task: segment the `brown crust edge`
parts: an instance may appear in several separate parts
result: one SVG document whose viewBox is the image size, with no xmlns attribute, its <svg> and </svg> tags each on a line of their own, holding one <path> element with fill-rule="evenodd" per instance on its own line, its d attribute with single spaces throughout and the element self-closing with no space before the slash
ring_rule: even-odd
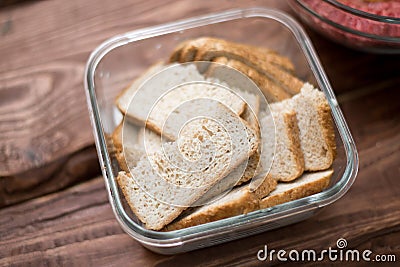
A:
<svg viewBox="0 0 400 267">
<path fill-rule="evenodd" d="M 292 181 L 299 177 L 303 174 L 304 170 L 304 158 L 302 150 L 301 151 L 300 135 L 298 126 L 296 113 L 293 111 L 284 113 L 284 120 L 286 125 L 288 125 L 287 130 L 288 130 L 287 134 L 291 140 L 289 149 L 293 154 L 296 164 L 297 168 L 295 169 L 298 170 L 290 175 L 292 176 L 278 179 L 281 181 Z"/>
<path fill-rule="evenodd" d="M 329 185 L 331 177 L 332 177 L 333 171 L 332 172 L 321 178 L 317 180 L 306 183 L 297 187 L 292 188 L 288 190 L 275 195 L 271 195 L 266 197 L 260 201 L 260 209 L 270 208 L 271 207 L 291 201 L 303 198 L 320 192 L 324 190 Z"/>
</svg>

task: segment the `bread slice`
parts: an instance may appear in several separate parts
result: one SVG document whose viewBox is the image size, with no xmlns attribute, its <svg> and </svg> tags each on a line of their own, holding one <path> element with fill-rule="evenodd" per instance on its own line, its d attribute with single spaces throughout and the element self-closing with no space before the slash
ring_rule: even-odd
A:
<svg viewBox="0 0 400 267">
<path fill-rule="evenodd" d="M 261 118 L 261 123 L 263 127 L 263 148 L 262 156 L 263 170 L 267 172 L 269 167 L 269 174 L 275 179 L 281 181 L 290 181 L 300 177 L 304 170 L 304 158 L 300 147 L 299 132 L 297 124 L 296 113 L 291 109 L 287 109 L 281 105 L 281 103 L 270 104 L 271 114 L 265 115 Z M 272 128 L 274 130 L 272 134 L 275 134 L 275 139 L 270 138 Z"/>
<path fill-rule="evenodd" d="M 123 120 L 117 126 L 114 130 L 112 134 L 112 138 L 113 144 L 115 148 L 119 152 L 123 150 L 123 134 L 129 138 L 125 138 L 126 144 L 127 145 L 133 145 L 137 143 L 136 140 L 138 137 L 139 131 L 139 127 L 136 126 L 128 122 Z"/>
<path fill-rule="evenodd" d="M 267 60 L 263 60 L 263 55 L 257 52 L 252 51 L 248 49 L 233 49 L 229 43 L 223 43 L 222 41 L 218 43 L 211 41 L 198 48 L 195 58 L 195 61 L 212 61 L 214 58 L 224 56 L 231 60 L 235 60 L 239 61 L 261 73 L 267 76 L 271 79 L 277 82 L 293 95 L 299 92 L 303 84 L 303 82 L 290 73 L 278 67 Z"/>
<path fill-rule="evenodd" d="M 112 143 L 114 148 L 114 152 L 113 154 L 117 160 L 120 167 L 123 171 L 130 172 L 128 167 L 127 162 L 131 162 L 131 165 L 136 163 L 143 154 L 144 150 L 137 145 L 136 139 L 138 138 L 139 128 L 136 126 L 126 121 L 121 121 L 114 130 L 111 136 Z M 124 147 L 129 147 L 128 151 L 126 155 L 124 155 Z M 125 141 L 125 145 L 123 145 L 123 135 L 125 135 Z"/>
<path fill-rule="evenodd" d="M 168 217 L 175 217 L 179 215 L 184 209 L 184 208 L 178 206 L 174 206 L 157 200 L 153 197 L 146 193 L 146 191 L 136 182 L 136 178 L 125 172 L 119 172 L 117 179 L 117 181 L 124 195 L 126 200 L 133 212 L 137 217 L 141 221 L 145 223 L 145 227 L 150 229 L 157 230 L 161 229 L 165 224 L 165 220 L 168 221 L 171 219 Z M 164 190 L 160 185 L 159 190 Z M 155 185 L 154 183 L 149 186 Z M 164 217 L 167 216 L 167 219 Z"/>
<path fill-rule="evenodd" d="M 184 41 L 178 44 L 175 48 L 171 55 L 170 54 L 169 62 L 177 62 L 184 63 L 180 61 L 180 60 L 182 53 L 183 49 L 185 48 L 187 44 L 191 42 L 190 38 L 189 40 Z"/>
<path fill-rule="evenodd" d="M 292 98 L 288 104 L 291 104 L 296 113 L 300 137 L 301 148 L 304 156 L 305 170 L 311 171 L 324 170 L 329 168 L 332 164 L 336 155 L 336 148 L 335 137 L 332 118 L 330 112 L 330 107 L 323 93 L 307 83 L 303 87 L 300 93 Z"/>
<path fill-rule="evenodd" d="M 114 130 L 111 136 L 111 137 L 113 144 L 114 147 L 116 151 L 122 151 L 123 146 L 122 143 L 122 132 L 123 122 L 121 121 Z"/>
<path fill-rule="evenodd" d="M 141 86 L 141 90 L 137 90 L 136 86 L 129 87 L 117 100 L 117 105 L 123 114 L 125 114 L 132 121 L 142 126 L 145 126 L 159 134 L 165 136 L 173 141 L 177 139 L 177 135 L 182 125 L 182 123 L 202 114 L 198 112 L 207 108 L 205 107 L 200 107 L 195 100 L 199 98 L 210 99 L 210 101 L 217 101 L 222 103 L 231 109 L 238 115 L 242 114 L 247 104 L 238 96 L 234 93 L 217 85 L 206 82 L 203 76 L 199 74 L 195 65 L 190 64 L 181 66 L 173 66 L 150 79 Z M 192 109 L 180 110 L 181 106 L 185 101 Z M 130 104 L 132 98 L 134 103 Z M 148 76 L 148 71 L 144 76 Z"/>
<path fill-rule="evenodd" d="M 251 93 L 244 91 L 242 87 L 235 87 L 235 85 L 232 85 L 233 91 L 241 98 L 245 101 L 246 105 L 245 110 L 241 116 L 257 134 L 259 137 L 259 131 L 260 131 L 257 118 L 256 116 L 260 109 L 260 97 Z M 155 151 L 161 149 L 161 136 L 147 128 L 142 128 L 139 133 L 138 138 L 138 142 L 143 148 L 147 153 Z M 256 171 L 259 161 L 260 154 L 256 151 L 249 159 L 247 163 L 247 167 L 243 173 L 242 177 L 237 184 L 237 186 L 251 179 L 255 175 Z M 209 76 L 206 80 L 213 83 L 222 84 L 220 85 L 229 87 L 225 82 L 229 77 L 218 77 L 220 78 L 224 78 L 220 80 L 214 76 L 211 80 Z M 146 136 L 146 148 L 144 148 L 144 141 Z M 241 170 L 241 166 L 237 169 Z"/>
<path fill-rule="evenodd" d="M 293 95 L 286 91 L 286 90 L 273 80 L 267 76 L 259 72 L 255 69 L 238 60 L 233 59 L 229 59 L 225 57 L 217 57 L 213 59 L 213 62 L 228 66 L 239 71 L 251 79 L 258 87 L 262 92 L 266 98 L 269 103 L 280 101 L 291 97 Z M 226 71 L 224 68 L 214 64 L 215 65 L 211 65 L 207 71 L 207 75 L 212 76 L 220 76 L 220 73 Z"/>
<path fill-rule="evenodd" d="M 266 178 L 261 186 L 254 192 L 251 191 L 248 184 L 234 189 L 223 197 L 207 205 L 198 208 L 185 216 L 180 217 L 170 224 L 166 226 L 163 230 L 168 231 L 176 230 L 198 225 L 230 217 L 248 213 L 255 210 L 259 209 L 259 200 L 261 196 L 269 195 L 267 194 L 276 188 L 276 180 L 272 178 Z"/>
<path fill-rule="evenodd" d="M 243 51 L 246 51 L 261 58 L 264 62 L 269 62 L 280 68 L 293 74 L 294 70 L 294 66 L 292 62 L 287 58 L 280 55 L 274 51 L 268 48 L 242 44 L 233 42 L 229 42 L 221 39 L 209 37 L 203 37 L 197 39 L 187 40 L 178 45 L 171 55 L 170 58 L 170 62 L 176 62 L 174 61 L 183 62 L 194 61 L 198 48 L 205 46 L 211 43 L 216 44 L 222 48 L 228 47 L 231 52 L 235 51 L 235 52 L 239 53 Z"/>
<path fill-rule="evenodd" d="M 256 116 L 257 116 L 260 109 L 261 101 L 260 96 L 258 93 L 258 88 L 253 81 L 243 74 L 236 70 L 223 64 L 213 64 L 207 68 L 208 70 L 204 75 L 207 81 L 214 83 L 216 83 L 231 89 L 242 98 L 246 102 L 246 106 L 244 111 L 241 115 L 242 119 L 243 118 L 255 129 L 259 128 Z M 227 62 L 227 58 L 221 56 L 220 60 Z"/>
<path fill-rule="evenodd" d="M 115 153 L 115 156 L 117 160 L 121 170 L 128 173 L 130 172 L 130 169 L 136 167 L 138 163 L 145 154 L 145 152 L 141 147 L 136 144 L 133 145 L 131 144 L 124 146 L 122 151 Z"/>
<path fill-rule="evenodd" d="M 333 173 L 332 169 L 328 170 L 322 171 L 317 172 L 305 173 L 298 179 L 292 182 L 286 183 L 278 183 L 278 184 L 275 190 L 271 192 L 271 194 L 263 198 L 260 202 L 260 209 L 264 209 L 280 204 L 295 200 L 312 195 L 318 193 L 322 191 L 329 185 L 331 177 Z"/>
<path fill-rule="evenodd" d="M 249 185 L 245 185 L 237 188 L 223 197 L 212 203 L 196 209 L 187 214 L 178 218 L 173 222 L 165 227 L 163 231 L 170 231 L 177 230 L 210 222 L 238 215 L 248 213 L 255 210 L 268 208 L 276 205 L 295 200 L 315 194 L 324 190 L 329 185 L 330 179 L 334 170 L 328 170 L 324 171 L 311 173 L 304 173 L 302 177 L 293 182 L 287 183 L 280 183 L 276 184 L 276 180 L 269 176 L 263 184 L 268 184 L 269 192 L 263 188 L 263 195 L 256 192 L 251 192 Z"/>
<path fill-rule="evenodd" d="M 260 126 L 258 120 L 258 114 L 260 110 L 260 100 L 257 94 L 257 97 L 254 102 L 251 101 L 247 102 L 247 106 L 245 111 L 242 115 L 242 118 L 249 123 L 250 127 L 255 131 L 259 139 L 261 138 L 260 131 Z M 241 178 L 236 185 L 240 185 L 248 181 L 254 177 L 258 173 L 260 158 L 260 146 L 255 153 L 248 159 L 246 168 Z"/>
<path fill-rule="evenodd" d="M 198 200 L 211 188 L 247 158 L 254 153 L 258 145 L 258 140 L 254 131 L 242 120 L 238 119 L 236 114 L 219 103 L 210 104 L 209 109 L 214 110 L 216 121 L 203 118 L 188 125 L 183 130 L 182 138 L 173 143 L 166 143 L 163 147 L 164 149 L 141 159 L 135 168 L 131 169 L 130 177 L 124 173 L 120 174 L 118 180 L 125 197 L 136 215 L 148 229 L 159 230 L 174 219 L 184 210 Z M 201 153 L 192 147 L 200 143 Z M 221 192 L 226 191 L 228 187 L 221 187 Z M 241 130 L 244 126 L 245 134 Z M 199 153 L 201 157 L 197 158 Z"/>
<path fill-rule="evenodd" d="M 186 44 L 180 53 L 180 62 L 199 61 L 211 61 L 215 58 L 220 57 L 226 57 L 226 58 L 239 61 L 251 68 L 267 76 L 272 80 L 277 82 L 284 87 L 287 92 L 293 95 L 299 92 L 303 84 L 303 82 L 286 70 L 281 68 L 282 64 L 276 64 L 272 63 L 271 57 L 278 58 L 276 57 L 283 58 L 283 57 L 273 53 L 264 53 L 259 50 L 261 49 L 255 49 L 216 38 L 205 37 L 201 38 L 195 39 L 190 42 L 186 42 Z M 175 58 L 174 54 L 171 58 Z"/>
<path fill-rule="evenodd" d="M 251 101 L 247 102 L 247 105 L 245 110 L 242 114 L 241 116 L 244 120 L 248 122 L 249 124 L 254 130 L 259 131 L 258 115 L 258 114 L 260 110 L 260 97 L 257 95 L 253 95 L 254 97 L 255 98 Z"/>
<path fill-rule="evenodd" d="M 141 123 L 137 121 L 135 121 L 135 117 L 129 115 L 128 113 L 128 109 L 132 100 L 132 99 L 138 90 L 146 80 L 147 80 L 151 77 L 165 68 L 165 64 L 162 62 L 158 62 L 151 66 L 128 86 L 123 90 L 118 95 L 115 102 L 117 107 L 121 112 L 123 114 L 127 114 L 127 118 L 132 121 L 136 123 Z"/>
<path fill-rule="evenodd" d="M 149 154 L 153 153 L 160 150 L 163 142 L 165 143 L 168 140 L 163 139 L 161 136 L 147 128 L 142 127 L 139 131 L 138 138 L 137 142 L 140 147 Z"/>
</svg>

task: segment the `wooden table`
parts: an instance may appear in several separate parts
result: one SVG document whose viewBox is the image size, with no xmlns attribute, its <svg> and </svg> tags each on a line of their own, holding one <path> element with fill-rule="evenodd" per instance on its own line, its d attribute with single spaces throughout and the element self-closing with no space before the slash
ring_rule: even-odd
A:
<svg viewBox="0 0 400 267">
<path fill-rule="evenodd" d="M 276 249 L 311 249 L 321 250 L 335 245 L 338 238 L 346 238 L 349 248 L 371 250 L 376 254 L 394 254 L 400 263 L 400 57 L 367 54 L 346 49 L 309 32 L 332 84 L 357 145 L 360 157 L 359 175 L 354 185 L 344 197 L 322 211 L 319 215 L 300 223 L 229 243 L 175 256 L 161 256 L 148 251 L 122 231 L 112 213 L 98 165 L 83 89 L 83 70 L 90 52 L 105 39 L 122 32 L 187 17 L 235 7 L 254 6 L 270 6 L 289 11 L 286 1 L 218 1 L 150 0 L 60 1 L 27 1 L 1 7 L 0 14 L 0 265 L 76 265 L 80 266 L 93 265 L 185 266 L 190 265 L 259 265 L 256 254 L 264 245 Z M 277 265 L 284 263 L 275 261 Z"/>
</svg>

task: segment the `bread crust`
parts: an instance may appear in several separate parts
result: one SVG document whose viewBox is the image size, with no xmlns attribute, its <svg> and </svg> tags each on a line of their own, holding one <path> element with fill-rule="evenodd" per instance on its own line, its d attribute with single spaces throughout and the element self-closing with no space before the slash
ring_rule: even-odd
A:
<svg viewBox="0 0 400 267">
<path fill-rule="evenodd" d="M 229 196 L 226 196 L 218 202 L 196 209 L 187 214 L 178 218 L 170 224 L 164 227 L 163 231 L 170 231 L 177 230 L 223 219 L 234 216 L 248 213 L 260 209 L 269 208 L 287 202 L 295 200 L 315 194 L 324 190 L 329 184 L 334 170 L 330 170 L 314 173 L 305 173 L 303 179 L 310 175 L 316 176 L 309 181 L 303 182 L 301 180 L 287 183 L 277 184 L 275 179 L 268 177 L 263 184 L 270 189 L 263 192 L 250 192 L 248 185 L 241 187 L 235 191 L 241 190 L 241 196 L 233 201 L 229 201 Z M 233 191 L 228 194 L 232 195 L 236 193 Z M 281 187 L 286 189 L 280 191 Z"/>
<path fill-rule="evenodd" d="M 286 125 L 287 125 L 287 129 L 288 133 L 287 134 L 291 141 L 288 150 L 293 154 L 293 158 L 295 162 L 295 168 L 293 168 L 293 172 L 288 176 L 279 178 L 280 181 L 291 181 L 301 176 L 304 171 L 304 157 L 301 148 L 300 143 L 299 130 L 297 122 L 296 113 L 293 111 L 287 114 L 289 115 L 283 117 Z"/>
<path fill-rule="evenodd" d="M 323 131 L 323 135 L 327 146 L 327 158 L 329 159 L 325 167 L 327 167 L 324 169 L 327 169 L 332 165 L 334 160 L 335 160 L 337 151 L 336 150 L 335 134 L 334 130 L 333 121 L 331 114 L 331 110 L 328 103 L 324 103 L 319 105 L 318 109 L 319 117 L 319 122 L 322 127 Z"/>
<path fill-rule="evenodd" d="M 271 194 L 260 200 L 260 209 L 270 208 L 271 207 L 291 201 L 306 197 L 320 192 L 324 190 L 329 184 L 333 173 L 333 169 L 328 171 L 322 171 L 315 173 L 304 173 L 302 178 L 293 182 L 278 184 L 277 188 Z M 314 180 L 304 183 L 301 182 L 301 179 L 303 179 L 308 175 L 321 175 Z M 288 185 L 294 185 L 286 190 L 281 190 L 281 187 L 288 187 Z"/>
<path fill-rule="evenodd" d="M 230 217 L 248 213 L 259 209 L 259 201 L 261 197 L 269 194 L 276 186 L 276 182 L 272 177 L 267 177 L 259 188 L 254 192 L 251 191 L 249 185 L 245 185 L 235 189 L 220 199 L 215 202 L 196 209 L 186 216 L 179 217 L 173 222 L 165 227 L 162 231 L 171 231 L 181 229 L 198 225 L 223 219 Z"/>
<path fill-rule="evenodd" d="M 122 139 L 122 134 L 123 122 L 120 122 L 114 130 L 111 136 L 114 147 L 117 152 L 121 152 L 123 150 Z"/>
<path fill-rule="evenodd" d="M 187 41 L 181 51 L 179 62 L 198 61 L 212 61 L 216 58 L 221 57 L 225 57 L 231 60 L 239 61 L 251 68 L 261 73 L 280 84 L 288 94 L 293 95 L 299 92 L 304 83 L 296 77 L 292 75 L 294 69 L 293 65 L 288 59 L 274 53 L 269 50 L 235 43 L 215 38 L 203 37 L 191 41 Z"/>
<path fill-rule="evenodd" d="M 222 64 L 230 67 L 242 73 L 246 76 L 250 78 L 259 88 L 262 92 L 266 98 L 268 102 L 272 103 L 273 102 L 277 102 L 291 97 L 292 95 L 287 92 L 275 82 L 268 77 L 259 72 L 240 61 L 232 59 L 228 59 L 225 57 L 218 57 L 214 59 L 213 58 L 213 62 Z M 219 67 L 214 65 L 209 68 L 206 75 L 213 76 L 214 68 Z"/>
<path fill-rule="evenodd" d="M 241 52 L 246 51 L 254 55 L 261 56 L 262 60 L 268 62 L 277 66 L 290 73 L 294 73 L 295 69 L 293 63 L 287 58 L 280 55 L 275 51 L 268 48 L 255 46 L 251 45 L 232 42 L 216 38 L 208 37 L 202 37 L 197 39 L 187 40 L 178 45 L 176 49 L 173 52 L 170 58 L 170 62 L 176 62 L 174 61 L 183 62 L 192 61 L 199 57 L 196 56 L 199 48 L 208 44 L 212 44 L 213 47 L 218 46 L 224 49 L 228 47 L 233 51 Z"/>
</svg>

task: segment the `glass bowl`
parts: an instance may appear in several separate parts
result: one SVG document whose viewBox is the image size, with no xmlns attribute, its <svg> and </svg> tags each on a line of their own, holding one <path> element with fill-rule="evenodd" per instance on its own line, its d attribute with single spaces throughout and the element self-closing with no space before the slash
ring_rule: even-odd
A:
<svg viewBox="0 0 400 267">
<path fill-rule="evenodd" d="M 289 16 L 279 11 L 262 8 L 252 8 L 226 11 L 222 13 L 212 14 L 121 34 L 106 41 L 92 53 L 87 63 L 84 81 L 86 90 L 87 101 L 100 163 L 108 193 L 109 200 L 117 220 L 125 231 L 144 246 L 158 253 L 165 254 L 173 254 L 213 245 L 244 237 L 300 221 L 310 217 L 323 207 L 337 200 L 349 189 L 355 178 L 358 168 L 358 155 L 353 140 L 328 80 L 308 37 L 299 24 Z M 205 224 L 169 232 L 159 232 L 146 229 L 130 210 L 116 182 L 116 176 L 120 169 L 107 142 L 107 138 L 123 118 L 115 105 L 115 98 L 121 90 L 151 65 L 159 60 L 166 60 L 174 47 L 185 40 L 202 36 L 211 36 L 232 41 L 271 48 L 292 60 L 296 68 L 298 77 L 319 87 L 326 97 L 331 109 L 335 124 L 337 156 L 333 164 L 334 174 L 328 188 L 322 192 L 311 196 L 265 209 Z"/>
<path fill-rule="evenodd" d="M 318 32 L 336 42 L 355 49 L 369 52 L 393 54 L 400 53 L 400 3 L 394 0 L 384 1 L 375 1 L 357 0 L 353 1 L 317 0 L 288 0 L 289 4 L 302 20 Z M 397 5 L 396 10 L 391 6 Z"/>
</svg>

